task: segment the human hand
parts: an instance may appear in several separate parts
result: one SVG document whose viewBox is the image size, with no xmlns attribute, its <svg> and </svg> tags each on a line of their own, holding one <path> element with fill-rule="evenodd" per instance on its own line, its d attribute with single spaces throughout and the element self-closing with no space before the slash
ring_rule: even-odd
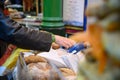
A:
<svg viewBox="0 0 120 80">
<path fill-rule="evenodd" d="M 17 47 L 15 45 L 9 44 L 8 47 L 9 50 L 13 50 Z"/>
<path fill-rule="evenodd" d="M 7 5 L 11 4 L 10 0 L 5 0 L 4 4 Z"/>
<path fill-rule="evenodd" d="M 75 41 L 67 38 L 65 37 L 60 36 L 56 35 L 55 36 L 55 43 L 66 48 L 67 49 L 71 47 L 75 44 Z"/>
<path fill-rule="evenodd" d="M 54 42 L 52 44 L 52 49 L 59 49 L 60 47 L 60 45 L 59 45 Z"/>
</svg>

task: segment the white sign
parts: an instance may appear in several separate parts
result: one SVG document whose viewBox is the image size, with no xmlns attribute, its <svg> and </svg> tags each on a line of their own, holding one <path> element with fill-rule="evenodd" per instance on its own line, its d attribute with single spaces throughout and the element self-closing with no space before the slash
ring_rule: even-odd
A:
<svg viewBox="0 0 120 80">
<path fill-rule="evenodd" d="M 63 19 L 65 23 L 66 21 L 66 24 L 70 24 L 76 26 L 83 26 L 84 16 L 84 4 L 85 0 L 63 0 Z"/>
</svg>

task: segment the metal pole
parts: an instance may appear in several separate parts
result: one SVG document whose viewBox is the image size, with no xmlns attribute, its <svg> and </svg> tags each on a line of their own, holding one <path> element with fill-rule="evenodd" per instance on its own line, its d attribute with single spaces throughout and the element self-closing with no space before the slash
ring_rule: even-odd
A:
<svg viewBox="0 0 120 80">
<path fill-rule="evenodd" d="M 43 17 L 41 25 L 41 29 L 46 30 L 52 32 L 56 34 L 63 35 L 64 37 L 65 33 L 65 30 L 63 20 L 63 13 L 62 15 L 63 11 L 63 8 L 62 10 L 63 6 L 63 0 L 43 0 Z"/>
</svg>

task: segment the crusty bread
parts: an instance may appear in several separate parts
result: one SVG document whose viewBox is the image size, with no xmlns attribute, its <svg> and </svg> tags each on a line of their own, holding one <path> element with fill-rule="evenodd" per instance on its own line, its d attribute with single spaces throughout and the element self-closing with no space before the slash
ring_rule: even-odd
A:
<svg viewBox="0 0 120 80">
<path fill-rule="evenodd" d="M 53 49 L 57 49 L 61 47 L 57 44 L 55 43 L 52 43 L 52 47 Z"/>
<path fill-rule="evenodd" d="M 26 64 L 33 63 L 42 62 L 46 62 L 48 61 L 44 58 L 39 56 L 31 55 L 27 57 L 25 57 L 25 60 Z"/>
<path fill-rule="evenodd" d="M 32 80 L 49 80 L 47 78 L 49 74 L 49 69 L 45 71 L 41 69 L 46 69 L 48 67 L 44 67 L 42 63 L 41 65 L 37 63 L 30 63 L 29 65 L 28 63 L 28 67 L 27 65 L 30 75 L 31 73 Z M 45 62 L 45 64 L 46 64 L 46 63 Z"/>
<path fill-rule="evenodd" d="M 67 77 L 68 76 L 75 76 L 75 75 L 74 71 L 68 68 L 59 68 L 63 75 L 63 76 Z"/>
<path fill-rule="evenodd" d="M 43 62 L 39 62 L 37 63 L 32 63 L 28 64 L 29 69 L 30 69 L 34 66 L 35 66 L 39 69 L 43 70 L 44 71 L 52 69 L 51 68 L 51 66 L 47 63 Z"/>
</svg>

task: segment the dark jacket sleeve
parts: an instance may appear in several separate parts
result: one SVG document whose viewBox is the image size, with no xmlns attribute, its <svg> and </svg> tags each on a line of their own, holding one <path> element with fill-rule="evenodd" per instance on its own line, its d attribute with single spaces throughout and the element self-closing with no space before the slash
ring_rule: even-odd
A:
<svg viewBox="0 0 120 80">
<path fill-rule="evenodd" d="M 37 30 L 30 29 L 25 27 L 21 27 L 17 28 L 12 34 L 11 33 L 12 37 L 11 39 L 13 40 L 10 40 L 10 43 L 17 45 L 17 46 L 22 48 L 36 50 L 45 51 L 49 51 L 50 48 L 52 43 L 52 37 L 50 33 L 45 32 Z"/>
<path fill-rule="evenodd" d="M 37 30 L 30 29 L 20 25 L 13 21 L 8 18 L 4 17 L 0 17 L 0 39 L 9 43 L 11 43 L 17 46 L 18 47 L 26 49 L 38 50 L 43 51 L 49 51 L 50 48 L 52 43 L 52 37 L 50 33 L 44 32 Z"/>
</svg>

